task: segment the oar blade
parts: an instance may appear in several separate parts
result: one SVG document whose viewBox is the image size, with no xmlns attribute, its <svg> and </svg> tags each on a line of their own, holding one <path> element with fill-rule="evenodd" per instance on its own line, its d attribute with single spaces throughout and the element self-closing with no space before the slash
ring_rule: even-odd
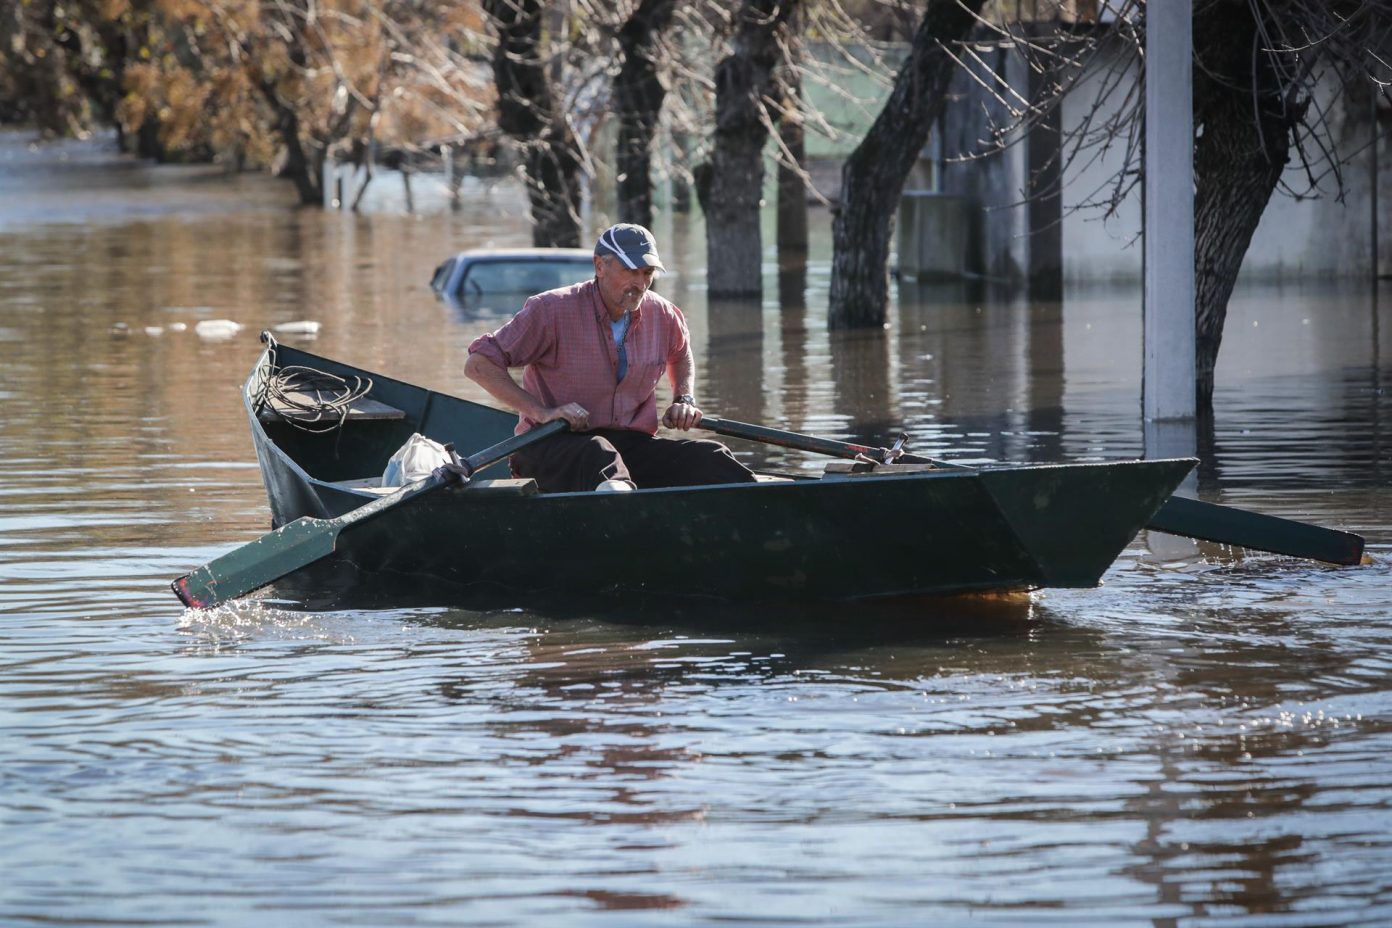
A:
<svg viewBox="0 0 1392 928">
<path fill-rule="evenodd" d="M 190 608 L 209 608 L 246 595 L 319 560 L 333 552 L 341 525 L 337 520 L 323 520 L 305 517 L 294 521 L 224 555 L 173 582 L 171 586 L 182 602 Z"/>
<path fill-rule="evenodd" d="M 1356 534 L 1173 495 L 1147 524 L 1149 529 L 1192 538 L 1340 565 L 1356 565 L 1362 562 L 1364 539 Z"/>
</svg>

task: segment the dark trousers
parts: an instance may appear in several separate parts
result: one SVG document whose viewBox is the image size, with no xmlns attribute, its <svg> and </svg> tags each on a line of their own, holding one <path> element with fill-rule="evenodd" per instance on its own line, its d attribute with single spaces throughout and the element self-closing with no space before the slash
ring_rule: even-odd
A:
<svg viewBox="0 0 1392 928">
<path fill-rule="evenodd" d="M 591 491 L 604 480 L 623 480 L 642 488 L 754 482 L 754 474 L 736 459 L 720 441 L 659 438 L 632 430 L 598 430 L 592 432 L 556 434 L 516 453 L 510 459 L 513 475 L 535 479 L 541 492 Z"/>
</svg>

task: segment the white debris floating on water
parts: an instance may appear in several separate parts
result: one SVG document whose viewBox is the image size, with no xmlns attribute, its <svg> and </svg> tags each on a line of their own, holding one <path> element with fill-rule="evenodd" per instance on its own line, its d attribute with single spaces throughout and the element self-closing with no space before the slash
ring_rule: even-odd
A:
<svg viewBox="0 0 1392 928">
<path fill-rule="evenodd" d="M 243 327 L 240 323 L 225 319 L 200 320 L 195 327 L 195 332 L 200 338 L 209 339 L 226 339 L 235 336 Z"/>
<path fill-rule="evenodd" d="M 304 320 L 281 323 L 273 326 L 273 331 L 283 334 L 293 334 L 313 336 L 318 334 L 322 324 L 318 321 Z"/>
<path fill-rule="evenodd" d="M 228 319 L 210 319 L 197 322 L 193 327 L 196 334 L 206 340 L 225 340 L 236 335 L 245 328 L 244 324 Z M 313 320 L 298 320 L 273 325 L 272 330 L 281 335 L 295 335 L 313 338 L 319 333 L 323 323 Z M 139 330 L 151 337 L 157 337 L 167 333 L 182 333 L 189 329 L 188 323 L 174 322 L 163 326 L 157 325 L 142 326 Z M 128 336 L 133 332 L 126 322 L 117 322 L 110 329 L 111 335 Z"/>
</svg>

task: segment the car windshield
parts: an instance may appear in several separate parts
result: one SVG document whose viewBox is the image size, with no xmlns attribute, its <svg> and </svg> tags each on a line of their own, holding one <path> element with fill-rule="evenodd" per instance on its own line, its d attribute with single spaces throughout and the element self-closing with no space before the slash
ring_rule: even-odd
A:
<svg viewBox="0 0 1392 928">
<path fill-rule="evenodd" d="M 539 260 L 513 261 L 500 260 L 477 262 L 469 268 L 461 285 L 459 296 L 465 300 L 474 300 L 500 293 L 529 295 L 583 281 L 593 276 L 593 266 L 590 260 Z"/>
<path fill-rule="evenodd" d="M 437 290 L 443 287 L 453 271 L 456 265 L 456 259 L 450 258 L 440 265 L 435 271 L 432 277 L 431 286 Z"/>
</svg>

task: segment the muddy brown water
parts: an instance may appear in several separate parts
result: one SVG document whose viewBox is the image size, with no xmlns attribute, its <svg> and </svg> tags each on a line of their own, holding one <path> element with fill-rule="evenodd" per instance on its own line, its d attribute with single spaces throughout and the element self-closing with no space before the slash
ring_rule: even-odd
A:
<svg viewBox="0 0 1392 928">
<path fill-rule="evenodd" d="M 267 509 L 236 393 L 267 326 L 311 318 L 323 324 L 316 339 L 284 340 L 435 388 L 484 400 L 460 371 L 466 344 L 504 316 L 462 314 L 435 301 L 426 284 L 434 265 L 454 248 L 528 243 L 520 197 L 508 184 L 469 187 L 462 211 L 400 215 L 389 192 L 367 216 L 297 209 L 275 181 L 121 160 L 98 142 L 32 147 L 24 134 L 0 134 L 0 906 L 0 923 L 217 925 L 748 924 L 1370 925 L 1392 923 L 1392 468 L 1388 458 L 1392 341 L 1388 300 L 1365 286 L 1242 287 L 1235 298 L 1219 371 L 1218 416 L 1198 482 L 1203 497 L 1365 533 L 1371 563 L 1345 570 L 1141 534 L 1097 589 L 926 604 L 885 618 L 850 608 L 804 615 L 601 607 L 562 617 L 509 606 L 479 612 L 430 606 L 309 611 L 263 602 L 185 613 L 167 582 L 267 528 Z M 807 276 L 780 299 L 773 264 L 763 305 L 708 304 L 700 219 L 664 217 L 657 230 L 676 272 L 661 284 L 690 314 L 708 411 L 839 438 L 884 441 L 906 429 L 914 451 L 960 460 L 1101 460 L 1141 454 L 1138 297 L 1133 287 L 1076 291 L 1056 306 L 997 299 L 959 287 L 904 287 L 886 331 L 831 336 L 824 326 L 828 247 L 822 214 Z M 739 446 L 749 462 L 812 470 L 823 462 L 785 450 Z M 199 338 L 192 327 L 217 318 L 245 326 L 226 340 Z"/>
</svg>

